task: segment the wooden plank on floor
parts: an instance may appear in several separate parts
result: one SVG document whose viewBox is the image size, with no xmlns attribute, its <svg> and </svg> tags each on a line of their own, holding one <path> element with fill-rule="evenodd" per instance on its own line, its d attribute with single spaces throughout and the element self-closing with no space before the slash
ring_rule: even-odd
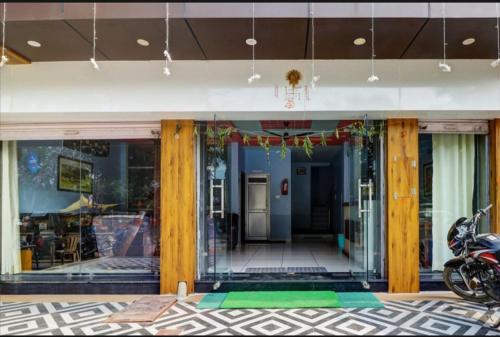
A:
<svg viewBox="0 0 500 337">
<path fill-rule="evenodd" d="M 111 315 L 103 322 L 107 323 L 112 323 L 153 322 L 158 318 L 176 302 L 176 298 L 173 296 L 145 296 L 129 305 L 122 310 Z"/>
</svg>

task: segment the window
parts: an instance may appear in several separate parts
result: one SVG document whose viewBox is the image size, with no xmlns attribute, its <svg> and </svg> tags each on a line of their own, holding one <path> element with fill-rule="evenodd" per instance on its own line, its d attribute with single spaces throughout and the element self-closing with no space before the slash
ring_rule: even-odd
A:
<svg viewBox="0 0 500 337">
<path fill-rule="evenodd" d="M 159 267 L 159 141 L 152 139 L 128 140 L 100 140 L 53 140 L 3 141 L 2 149 L 2 274 L 15 274 L 20 272 L 62 274 L 136 274 L 157 272 Z"/>
<path fill-rule="evenodd" d="M 488 159 L 487 136 L 478 134 L 454 134 L 435 133 L 431 134 L 420 134 L 419 139 L 419 152 L 420 170 L 419 183 L 420 213 L 419 217 L 420 227 L 420 269 L 425 277 L 427 272 L 438 272 L 443 270 L 444 263 L 453 256 L 447 245 L 447 234 L 451 225 L 460 217 L 471 217 L 475 211 L 489 205 L 488 186 Z M 489 232 L 489 217 L 483 217 L 480 224 L 479 231 L 484 232 Z"/>
</svg>

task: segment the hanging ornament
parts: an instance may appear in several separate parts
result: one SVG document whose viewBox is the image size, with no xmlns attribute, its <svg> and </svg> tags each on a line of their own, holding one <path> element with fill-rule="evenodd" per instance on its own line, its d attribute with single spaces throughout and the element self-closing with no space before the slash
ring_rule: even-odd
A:
<svg viewBox="0 0 500 337">
<path fill-rule="evenodd" d="M 8 62 L 8 58 L 5 54 L 5 35 L 6 17 L 6 13 L 7 9 L 5 1 L 3 4 L 3 9 L 2 28 L 2 53 L 0 61 L 0 67 L 2 67 Z"/>
<path fill-rule="evenodd" d="M 446 62 L 446 49 L 447 45 L 446 38 L 446 14 L 445 9 L 446 11 L 445 3 L 442 3 L 443 26 L 443 61 L 438 64 L 439 69 L 443 72 L 451 72 L 451 66 L 449 66 Z"/>
<path fill-rule="evenodd" d="M 499 7 L 498 3 L 495 3 L 496 15 L 496 22 L 497 42 L 497 59 L 491 62 L 491 66 L 494 68 L 500 66 L 500 20 L 499 15 L 500 17 L 499 11 Z"/>
<path fill-rule="evenodd" d="M 375 68 L 374 59 L 376 55 L 375 54 L 375 48 L 374 35 L 375 31 L 374 26 L 374 4 L 372 1 L 371 8 L 371 30 L 370 28 L 371 34 L 371 74 L 368 78 L 367 81 L 371 83 L 374 82 L 379 81 L 379 77 L 375 74 Z"/>
<path fill-rule="evenodd" d="M 314 3 L 310 3 L 311 9 L 310 11 L 312 36 L 311 43 L 311 78 L 310 87 L 314 89 L 316 85 L 320 78 L 320 75 L 315 75 L 315 33 L 314 12 Z"/>
<path fill-rule="evenodd" d="M 171 72 L 168 66 L 169 61 L 171 64 L 172 60 L 169 50 L 169 19 L 170 15 L 169 10 L 169 5 L 168 1 L 165 5 L 165 25 L 166 29 L 165 34 L 165 49 L 163 53 L 165 58 L 165 64 L 163 70 L 163 74 L 167 76 L 170 76 Z"/>
<path fill-rule="evenodd" d="M 252 38 L 246 39 L 246 43 L 252 47 L 252 64 L 251 71 L 252 69 L 252 74 L 248 79 L 248 83 L 250 84 L 255 80 L 259 80 L 261 77 L 261 75 L 255 72 L 255 45 L 257 44 L 257 40 L 255 38 L 255 3 L 252 3 Z"/>
<path fill-rule="evenodd" d="M 96 53 L 95 55 L 96 47 L 96 42 L 97 38 L 96 33 L 96 4 L 94 1 L 93 6 L 93 55 L 91 59 L 90 57 L 90 61 L 94 68 L 94 69 L 99 70 L 99 66 L 96 61 Z"/>
<path fill-rule="evenodd" d="M 299 84 L 303 77 L 301 73 L 297 69 L 292 69 L 287 72 L 285 78 L 289 84 L 283 88 L 284 90 L 285 108 L 290 109 L 294 108 L 296 104 L 296 100 L 301 101 L 303 96 L 307 100 L 309 100 L 309 90 L 307 85 L 301 87 Z M 278 85 L 275 85 L 275 97 L 278 98 L 280 97 L 280 89 Z"/>
</svg>

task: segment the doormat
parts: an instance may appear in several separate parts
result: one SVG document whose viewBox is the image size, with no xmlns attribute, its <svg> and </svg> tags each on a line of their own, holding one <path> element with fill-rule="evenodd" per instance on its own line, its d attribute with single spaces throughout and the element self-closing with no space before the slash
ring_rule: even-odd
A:
<svg viewBox="0 0 500 337">
<path fill-rule="evenodd" d="M 120 311 L 109 316 L 104 322 L 107 323 L 119 323 L 142 322 L 153 322 L 176 302 L 176 298 L 173 296 L 145 296 L 135 301 Z"/>
<path fill-rule="evenodd" d="M 203 298 L 197 305 L 197 309 L 218 309 L 227 297 L 227 293 L 207 293 Z"/>
<path fill-rule="evenodd" d="M 371 292 L 338 292 L 337 294 L 341 304 L 342 308 L 383 308 L 384 304 Z"/>
<path fill-rule="evenodd" d="M 220 307 L 222 309 L 266 309 L 281 308 L 285 309 L 298 308 L 337 308 L 342 306 L 336 293 L 332 291 L 251 291 L 249 292 L 229 292 L 226 298 Z"/>
<path fill-rule="evenodd" d="M 325 273 L 329 271 L 324 267 L 286 267 L 288 268 L 282 267 L 264 267 L 260 268 L 256 267 L 254 268 L 246 268 L 244 273 Z"/>
</svg>

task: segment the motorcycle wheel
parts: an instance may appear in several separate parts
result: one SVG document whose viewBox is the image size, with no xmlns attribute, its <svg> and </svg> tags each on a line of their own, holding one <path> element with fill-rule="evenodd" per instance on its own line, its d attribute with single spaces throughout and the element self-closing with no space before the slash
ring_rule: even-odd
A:
<svg viewBox="0 0 500 337">
<path fill-rule="evenodd" d="M 445 267 L 443 274 L 443 279 L 447 287 L 456 294 L 466 300 L 479 303 L 486 303 L 491 301 L 491 299 L 486 293 L 482 292 L 474 292 L 469 290 L 462 280 L 463 286 L 459 286 L 457 282 L 453 280 L 453 276 L 454 272 L 459 273 L 458 268 L 449 267 Z"/>
</svg>

